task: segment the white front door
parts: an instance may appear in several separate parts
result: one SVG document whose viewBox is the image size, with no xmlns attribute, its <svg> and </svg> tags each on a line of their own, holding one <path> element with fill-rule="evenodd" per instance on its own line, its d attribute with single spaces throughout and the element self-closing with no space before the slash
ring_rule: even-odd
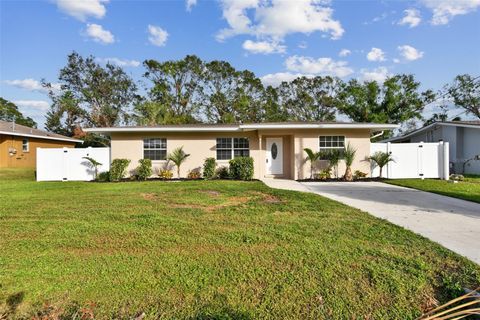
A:
<svg viewBox="0 0 480 320">
<path fill-rule="evenodd" d="M 266 138 L 266 174 L 270 175 L 279 174 L 283 174 L 283 138 Z"/>
</svg>

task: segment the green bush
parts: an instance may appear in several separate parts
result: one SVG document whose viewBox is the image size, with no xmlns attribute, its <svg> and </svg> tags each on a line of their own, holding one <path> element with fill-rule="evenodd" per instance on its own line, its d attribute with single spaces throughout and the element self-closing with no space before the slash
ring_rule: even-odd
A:
<svg viewBox="0 0 480 320">
<path fill-rule="evenodd" d="M 320 171 L 322 172 L 315 174 L 315 179 L 322 180 L 332 179 L 331 178 L 331 168 L 327 168 L 322 170 Z"/>
<path fill-rule="evenodd" d="M 103 182 L 111 181 L 110 180 L 110 172 L 108 171 L 104 171 L 106 172 L 102 172 L 97 175 L 96 181 Z"/>
<path fill-rule="evenodd" d="M 238 157 L 229 161 L 230 168 L 229 169 L 231 178 L 239 180 L 252 180 L 254 173 L 254 161 L 252 157 Z"/>
<path fill-rule="evenodd" d="M 367 173 L 363 172 L 359 170 L 356 170 L 353 175 L 354 179 L 360 179 L 365 178 L 367 177 Z"/>
<path fill-rule="evenodd" d="M 114 159 L 111 164 L 110 171 L 110 181 L 118 181 L 125 177 L 126 173 L 126 169 L 130 163 L 132 161 L 128 159 Z"/>
<path fill-rule="evenodd" d="M 230 175 L 228 167 L 224 166 L 220 167 L 216 170 L 216 177 L 220 179 L 226 179 L 230 178 Z"/>
<path fill-rule="evenodd" d="M 216 159 L 212 157 L 208 158 L 206 158 L 203 165 L 203 177 L 206 179 L 211 179 L 215 177 L 216 161 Z"/>
<path fill-rule="evenodd" d="M 152 161 L 149 159 L 140 159 L 139 161 L 140 165 L 138 166 L 136 170 L 137 174 L 139 180 L 145 180 L 151 176 L 152 174 Z"/>
<path fill-rule="evenodd" d="M 158 175 L 161 179 L 168 180 L 173 178 L 173 170 L 163 169 L 158 172 Z"/>
</svg>

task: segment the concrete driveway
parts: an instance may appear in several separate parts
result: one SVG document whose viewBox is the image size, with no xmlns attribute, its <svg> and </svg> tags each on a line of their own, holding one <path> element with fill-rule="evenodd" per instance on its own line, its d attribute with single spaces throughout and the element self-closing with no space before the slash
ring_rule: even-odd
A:
<svg viewBox="0 0 480 320">
<path fill-rule="evenodd" d="M 377 217 L 382 218 L 428 238 L 476 262 L 480 265 L 480 204 L 412 189 L 375 182 L 356 182 L 352 183 L 334 182 L 310 182 L 300 183 L 290 180 L 283 180 L 277 181 L 270 179 L 265 184 L 275 188 L 312 192 L 343 203 L 369 213 Z"/>
</svg>

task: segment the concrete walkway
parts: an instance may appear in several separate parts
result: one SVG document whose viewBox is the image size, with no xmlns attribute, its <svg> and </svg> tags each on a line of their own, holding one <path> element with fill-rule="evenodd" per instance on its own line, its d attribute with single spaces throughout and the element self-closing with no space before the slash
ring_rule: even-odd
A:
<svg viewBox="0 0 480 320">
<path fill-rule="evenodd" d="M 412 189 L 375 182 L 357 182 L 353 183 L 331 182 L 310 182 L 300 183 L 292 180 L 266 179 L 263 181 L 269 186 L 273 188 L 285 189 L 315 193 L 340 202 L 367 212 L 377 217 L 382 218 L 428 238 L 444 246 L 449 249 L 466 257 L 480 265 L 480 204 Z"/>
</svg>

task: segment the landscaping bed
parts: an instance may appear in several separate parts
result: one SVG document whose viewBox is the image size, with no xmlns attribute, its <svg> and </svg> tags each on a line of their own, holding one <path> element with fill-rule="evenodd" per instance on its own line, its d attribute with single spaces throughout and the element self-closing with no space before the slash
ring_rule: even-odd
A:
<svg viewBox="0 0 480 320">
<path fill-rule="evenodd" d="M 86 319 L 134 318 L 145 313 L 145 319 L 308 319 L 366 319 L 412 319 L 439 303 L 460 295 L 465 287 L 474 289 L 480 282 L 479 266 L 420 236 L 355 209 L 313 194 L 271 189 L 257 181 L 200 180 L 177 183 L 135 183 L 33 182 L 33 172 L 0 170 L 0 306 L 0 318 L 53 318 L 58 317 Z"/>
</svg>

